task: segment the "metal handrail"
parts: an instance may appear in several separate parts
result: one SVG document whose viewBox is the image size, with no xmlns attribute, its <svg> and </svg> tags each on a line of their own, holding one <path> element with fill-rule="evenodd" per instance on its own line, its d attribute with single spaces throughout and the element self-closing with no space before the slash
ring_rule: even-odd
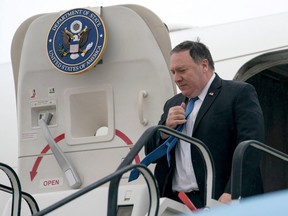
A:
<svg viewBox="0 0 288 216">
<path fill-rule="evenodd" d="M 12 202 L 11 211 L 11 215 L 19 216 L 20 215 L 21 203 L 21 198 L 22 194 L 21 191 L 21 187 L 20 182 L 17 175 L 13 169 L 9 166 L 3 163 L 0 163 L 0 169 L 4 171 L 4 172 L 8 177 L 12 186 L 13 190 L 12 191 Z M 6 187 L 1 187 L 4 188 Z"/>
<path fill-rule="evenodd" d="M 12 187 L 8 187 L 8 186 L 1 184 L 0 185 L 0 190 L 8 193 L 12 194 L 12 196 L 11 215 L 20 216 L 21 210 L 21 197 L 25 200 L 29 207 L 32 214 L 37 212 L 39 211 L 39 207 L 35 199 L 29 194 L 21 190 L 21 184 L 17 174 L 16 173 L 13 168 L 4 163 L 0 163 L 0 168 L 8 177 L 10 181 Z"/>
<path fill-rule="evenodd" d="M 147 129 L 138 140 L 122 162 L 117 169 L 120 169 L 132 163 L 135 157 L 145 145 L 152 136 L 158 131 L 162 132 L 166 134 L 174 136 L 191 144 L 197 147 L 200 151 L 205 162 L 206 170 L 205 169 L 206 179 L 206 205 L 211 205 L 210 202 L 214 195 L 214 184 L 215 174 L 214 176 L 215 171 L 214 164 L 210 151 L 204 143 L 197 139 L 186 135 L 173 129 L 169 128 L 165 126 L 160 125 L 158 126 L 153 126 Z M 108 209 L 108 215 L 111 216 L 116 215 L 117 198 L 118 188 L 114 186 L 119 184 L 121 178 L 114 178 L 110 183 L 109 190 L 109 194 L 108 198 L 111 208 Z"/>
<path fill-rule="evenodd" d="M 31 214 L 37 213 L 39 211 L 39 207 L 36 201 L 33 196 L 28 193 L 27 193 L 23 191 L 21 191 L 22 197 L 25 200 L 29 207 Z M 14 189 L 5 185 L 0 184 L 0 190 L 8 193 L 12 194 L 14 193 Z M 16 214 L 19 215 L 19 212 Z M 17 207 L 16 209 L 18 209 Z"/>
<path fill-rule="evenodd" d="M 239 144 L 236 148 L 233 155 L 232 165 L 231 182 L 231 193 L 232 199 L 240 199 L 241 197 L 242 183 L 242 168 L 244 155 L 248 147 L 250 146 L 274 156 L 284 161 L 288 162 L 288 155 L 267 145 L 255 140 L 247 140 L 249 141 L 244 141 Z"/>
<path fill-rule="evenodd" d="M 34 215 L 34 216 L 38 216 L 47 214 L 70 202 L 75 199 L 81 196 L 102 185 L 116 178 L 121 177 L 125 173 L 133 169 L 138 169 L 139 171 L 144 177 L 148 186 L 149 193 L 150 199 L 150 204 L 148 212 L 150 216 L 152 211 L 153 215 L 157 215 L 159 208 L 159 194 L 157 184 L 152 173 L 147 167 L 140 164 L 134 164 L 132 165 L 126 166 L 122 168 L 117 170 L 113 173 L 80 190 L 68 196 L 54 204 L 51 205 L 40 211 L 35 214 Z M 108 211 L 110 207 L 108 201 Z M 118 187 L 120 185 L 117 185 L 117 189 Z"/>
</svg>

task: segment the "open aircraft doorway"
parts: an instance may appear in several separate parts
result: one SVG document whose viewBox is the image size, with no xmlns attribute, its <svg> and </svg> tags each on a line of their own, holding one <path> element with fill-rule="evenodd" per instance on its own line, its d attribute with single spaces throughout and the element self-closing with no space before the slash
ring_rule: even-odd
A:
<svg viewBox="0 0 288 216">
<path fill-rule="evenodd" d="M 267 53 L 254 58 L 242 66 L 233 79 L 244 81 L 253 85 L 256 89 L 263 112 L 265 122 L 266 144 L 274 148 L 287 154 L 288 152 L 287 136 L 288 124 L 288 100 L 287 102 L 288 94 L 288 50 L 282 50 L 280 51 Z M 288 167 L 286 163 L 269 155 L 264 154 L 261 166 L 262 175 L 264 188 L 264 192 L 270 192 L 284 189 L 288 187 Z"/>
</svg>

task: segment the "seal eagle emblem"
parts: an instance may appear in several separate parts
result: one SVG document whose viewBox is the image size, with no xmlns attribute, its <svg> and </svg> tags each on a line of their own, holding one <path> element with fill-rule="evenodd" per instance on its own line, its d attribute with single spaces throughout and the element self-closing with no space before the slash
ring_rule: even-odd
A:
<svg viewBox="0 0 288 216">
<path fill-rule="evenodd" d="M 79 8 L 68 11 L 61 15 L 53 24 L 48 35 L 47 44 L 47 48 L 48 56 L 51 62 L 56 68 L 62 72 L 72 74 L 83 72 L 96 65 L 101 59 L 106 48 L 106 39 L 107 37 L 106 28 L 101 17 L 91 10 Z"/>
</svg>

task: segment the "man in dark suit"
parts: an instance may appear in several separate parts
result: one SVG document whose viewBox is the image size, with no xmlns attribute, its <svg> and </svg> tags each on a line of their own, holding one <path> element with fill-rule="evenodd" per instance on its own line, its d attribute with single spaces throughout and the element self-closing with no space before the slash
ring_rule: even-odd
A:
<svg viewBox="0 0 288 216">
<path fill-rule="evenodd" d="M 171 52 L 170 67 L 175 82 L 181 92 L 167 101 L 164 106 L 164 111 L 158 124 L 175 129 L 179 124 L 184 124 L 183 132 L 200 140 L 208 147 L 212 155 L 215 166 L 215 173 L 214 198 L 224 203 L 229 203 L 231 200 L 231 166 L 233 153 L 236 147 L 241 141 L 252 140 L 264 141 L 264 122 L 261 109 L 256 92 L 253 86 L 244 82 L 223 80 L 214 72 L 214 63 L 209 50 L 205 45 L 199 42 L 185 41 L 176 46 Z M 171 152 L 171 159 L 170 166 L 168 165 L 166 155 L 156 161 L 155 176 L 158 182 L 161 197 L 169 197 L 173 199 L 178 200 L 177 196 L 178 192 L 185 192 L 196 207 L 200 208 L 205 206 L 205 180 L 204 163 L 198 151 L 189 144 L 183 141 L 179 141 L 175 148 Z M 250 150 L 245 158 L 245 164 L 248 168 L 243 172 L 242 197 L 245 197 L 257 194 L 262 193 L 262 184 L 259 166 L 259 156 L 254 150 Z M 149 154 L 167 139 L 167 135 L 158 133 L 146 144 L 145 153 Z M 198 98 L 195 103 L 193 111 L 186 120 L 184 114 L 187 101 L 197 96 Z"/>
</svg>

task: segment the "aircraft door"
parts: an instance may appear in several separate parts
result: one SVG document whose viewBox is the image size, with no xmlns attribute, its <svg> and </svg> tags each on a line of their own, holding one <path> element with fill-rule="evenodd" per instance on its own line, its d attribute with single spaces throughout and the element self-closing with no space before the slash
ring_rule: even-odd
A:
<svg viewBox="0 0 288 216">
<path fill-rule="evenodd" d="M 31 193 L 41 193 L 83 187 L 113 172 L 123 159 L 130 149 L 147 127 L 157 124 L 165 101 L 176 93 L 176 89 L 170 74 L 167 63 L 171 47 L 168 32 L 163 22 L 153 13 L 147 9 L 140 6 L 128 5 L 97 8 L 83 8 L 42 15 L 36 18 L 29 26 L 24 36 L 19 31 L 13 38 L 25 37 L 22 46 L 19 70 L 17 92 L 17 101 L 19 132 L 19 176 L 23 185 L 23 189 Z M 81 38 L 74 36 L 87 31 L 84 22 L 78 16 L 88 16 L 97 28 L 102 25 L 102 31 L 91 28 L 90 32 L 102 37 L 95 41 L 88 37 L 85 46 L 80 45 Z M 67 47 L 67 41 L 62 44 L 58 41 L 53 49 L 49 43 L 55 40 L 57 34 L 62 35 L 66 33 L 73 34 Z M 142 151 L 135 163 L 139 162 L 144 156 Z M 58 28 L 62 28 L 61 34 L 56 32 Z M 98 48 L 94 49 L 93 44 L 99 44 Z M 60 163 L 56 155 L 60 155 Z M 53 145 L 58 147 L 53 151 Z M 84 56 L 89 59 L 84 60 Z"/>
</svg>

